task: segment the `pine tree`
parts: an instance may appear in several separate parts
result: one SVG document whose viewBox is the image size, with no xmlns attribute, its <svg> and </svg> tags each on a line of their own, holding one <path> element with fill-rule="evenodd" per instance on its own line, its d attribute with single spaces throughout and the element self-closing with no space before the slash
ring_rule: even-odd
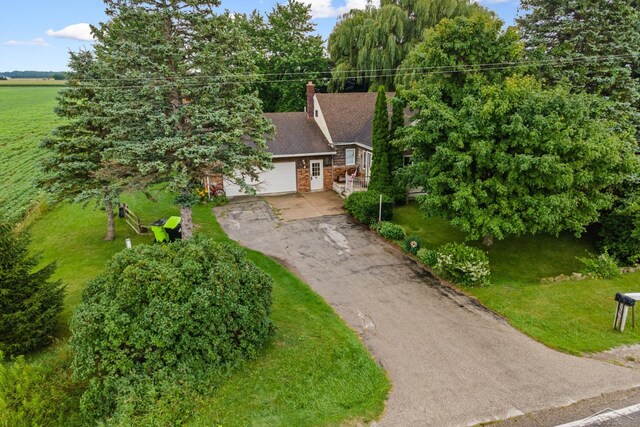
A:
<svg viewBox="0 0 640 427">
<path fill-rule="evenodd" d="M 50 281 L 56 266 L 51 264 L 36 270 L 39 263 L 39 257 L 29 256 L 28 246 L 30 241 L 26 233 L 18 234 L 8 222 L 0 219 L 0 351 L 8 355 L 22 354 L 42 348 L 52 342 L 58 317 L 62 310 L 64 290 L 59 281 Z"/>
<path fill-rule="evenodd" d="M 531 59 L 555 59 L 561 62 L 540 66 L 539 73 L 552 84 L 567 79 L 573 85 L 574 91 L 581 91 L 602 96 L 615 102 L 617 106 L 614 115 L 628 114 L 640 132 L 640 79 L 634 74 L 640 63 L 640 13 L 637 0 L 569 0 L 561 2 L 553 0 L 521 0 L 521 7 L 525 14 L 517 19 Z"/>
<path fill-rule="evenodd" d="M 391 195 L 393 191 L 392 177 L 390 173 L 389 150 L 389 120 L 386 94 L 383 86 L 379 86 L 378 92 L 374 109 L 372 147 L 372 160 L 369 185 L 369 190 Z"/>
<path fill-rule="evenodd" d="M 93 29 L 96 38 L 95 51 L 99 63 L 119 79 L 102 84 L 100 103 L 110 125 L 109 137 L 113 142 L 112 160 L 122 169 L 135 176 L 132 181 L 142 187 L 164 181 L 168 189 L 178 194 L 176 201 L 181 210 L 183 237 L 188 239 L 192 233 L 192 206 L 199 200 L 194 193 L 195 183 L 205 175 L 221 174 L 248 190 L 245 178 L 257 178 L 259 170 L 270 167 L 269 156 L 263 148 L 274 127 L 262 114 L 260 99 L 249 89 L 256 83 L 253 51 L 241 24 L 229 14 L 217 15 L 215 9 L 220 5 L 220 1 L 166 0 L 151 2 L 143 0 L 105 0 L 109 21 Z"/>
<path fill-rule="evenodd" d="M 101 78 L 105 78 L 92 52 L 86 51 L 70 52 L 70 60 L 66 86 L 58 95 L 57 115 L 66 119 L 65 124 L 55 129 L 51 136 L 43 141 L 41 146 L 49 152 L 42 164 L 47 175 L 41 182 L 57 200 L 69 200 L 74 202 L 87 203 L 94 199 L 103 203 L 107 221 L 107 232 L 104 240 L 111 240 L 115 239 L 114 203 L 121 190 L 114 181 L 101 177 L 100 171 L 108 166 L 104 161 L 103 154 L 112 146 L 107 138 L 107 129 L 101 121 L 104 114 L 100 110 L 96 86 Z"/>
</svg>

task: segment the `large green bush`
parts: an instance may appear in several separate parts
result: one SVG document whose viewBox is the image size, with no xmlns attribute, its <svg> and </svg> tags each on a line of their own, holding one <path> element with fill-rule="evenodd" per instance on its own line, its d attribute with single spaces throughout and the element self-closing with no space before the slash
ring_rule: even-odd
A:
<svg viewBox="0 0 640 427">
<path fill-rule="evenodd" d="M 59 281 L 50 280 L 55 270 L 55 264 L 50 264 L 38 269 L 39 257 L 29 255 L 28 247 L 30 240 L 27 234 L 14 232 L 14 227 L 0 218 L 0 351 L 8 355 L 22 354 L 42 348 L 52 342 L 58 317 L 63 307 L 63 288 Z"/>
<path fill-rule="evenodd" d="M 606 251 L 620 260 L 623 264 L 630 265 L 640 260 L 640 235 L 638 215 L 626 215 L 623 213 L 615 212 L 603 216 L 599 233 L 600 238 L 597 243 L 598 249 L 602 251 Z"/>
<path fill-rule="evenodd" d="M 446 278 L 458 284 L 468 286 L 485 286 L 489 284 L 490 274 L 489 261 L 485 252 L 477 248 L 471 247 L 461 243 L 448 243 L 439 248 L 437 257 L 437 261 L 434 267 L 437 272 Z"/>
<path fill-rule="evenodd" d="M 105 272 L 90 283 L 71 322 L 72 338 L 71 344 L 76 353 L 73 366 L 77 378 L 90 381 L 81 401 L 82 412 L 94 423 L 109 418 L 116 424 L 144 424 L 148 419 L 157 424 L 174 424 L 183 422 L 197 393 L 210 385 L 213 378 L 225 373 L 246 359 L 254 358 L 272 334 L 273 327 L 270 318 L 272 285 L 270 277 L 245 258 L 244 250 L 235 245 L 197 238 L 168 245 L 140 246 L 118 253 L 108 264 Z"/>
<path fill-rule="evenodd" d="M 373 191 L 366 191 L 364 192 L 354 192 L 345 199 L 343 205 L 346 211 L 360 222 L 368 225 L 378 220 L 380 204 L 380 193 Z M 388 196 L 384 194 L 382 205 L 382 221 L 388 221 L 392 218 L 393 212 L 393 200 Z"/>
</svg>

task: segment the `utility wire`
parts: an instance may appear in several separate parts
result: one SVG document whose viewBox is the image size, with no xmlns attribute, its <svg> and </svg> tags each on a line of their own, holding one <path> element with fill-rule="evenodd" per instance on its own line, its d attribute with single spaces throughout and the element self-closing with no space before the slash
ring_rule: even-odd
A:
<svg viewBox="0 0 640 427">
<path fill-rule="evenodd" d="M 123 89 L 172 87 L 175 80 L 186 80 L 197 79 L 201 81 L 185 83 L 184 87 L 201 87 L 242 83 L 260 84 L 273 83 L 299 82 L 308 80 L 308 75 L 329 74 L 335 78 L 373 78 L 382 77 L 454 74 L 525 68 L 533 68 L 541 66 L 553 68 L 558 68 L 568 64 L 587 64 L 593 61 L 602 61 L 626 58 L 636 58 L 638 55 L 609 55 L 607 56 L 595 56 L 575 58 L 562 58 L 545 60 L 475 64 L 463 64 L 448 66 L 418 67 L 392 69 L 386 68 L 363 70 L 353 70 L 318 72 L 272 73 L 250 74 L 234 74 L 207 76 L 203 75 L 195 75 L 179 77 L 146 77 L 107 79 L 75 80 L 80 84 L 76 86 L 66 86 L 75 89 L 109 89 L 114 88 Z M 116 85 L 84 85 L 85 81 L 91 83 L 102 81 L 130 81 L 133 80 L 147 80 L 148 84 Z M 300 75 L 302 77 L 287 79 L 287 78 L 267 80 L 258 79 L 263 76 L 276 76 Z M 245 78 L 253 81 L 243 82 L 231 78 Z M 335 73 L 341 73 L 346 75 L 336 77 Z M 212 80 L 207 82 L 200 82 L 204 79 Z"/>
</svg>

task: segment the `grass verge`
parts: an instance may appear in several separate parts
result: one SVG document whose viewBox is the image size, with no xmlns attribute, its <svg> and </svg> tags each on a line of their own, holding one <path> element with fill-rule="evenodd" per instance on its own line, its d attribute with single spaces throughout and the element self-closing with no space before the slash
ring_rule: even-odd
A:
<svg viewBox="0 0 640 427">
<path fill-rule="evenodd" d="M 542 235 L 511 238 L 496 242 L 488 250 L 478 242 L 468 243 L 487 251 L 490 261 L 492 286 L 484 288 L 463 288 L 466 292 L 478 298 L 484 305 L 508 319 L 511 324 L 535 339 L 553 348 L 573 354 L 578 354 L 602 351 L 616 346 L 640 343 L 640 321 L 638 330 L 629 328 L 622 334 L 613 330 L 614 303 L 613 298 L 616 292 L 640 292 L 640 273 L 628 274 L 614 280 L 595 280 L 571 281 L 541 285 L 539 279 L 580 271 L 581 265 L 575 257 L 584 257 L 587 251 L 595 252 L 592 237 L 587 235 L 580 238 L 562 233 L 559 237 Z M 407 235 L 419 235 L 425 247 L 435 249 L 446 242 L 464 242 L 464 234 L 450 225 L 447 221 L 439 218 L 425 218 L 416 204 L 395 208 L 393 221 L 403 227 Z"/>
</svg>

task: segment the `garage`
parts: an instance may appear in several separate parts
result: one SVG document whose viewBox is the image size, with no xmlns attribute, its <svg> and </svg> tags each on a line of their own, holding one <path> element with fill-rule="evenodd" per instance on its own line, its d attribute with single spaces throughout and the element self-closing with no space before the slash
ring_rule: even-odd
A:
<svg viewBox="0 0 640 427">
<path fill-rule="evenodd" d="M 257 181 L 253 181 L 250 185 L 255 189 L 257 194 L 262 194 L 289 193 L 296 192 L 297 188 L 296 181 L 296 162 L 279 162 L 273 164 L 274 168 L 260 173 Z M 228 197 L 246 195 L 239 186 L 225 180 L 224 185 L 225 192 Z"/>
</svg>

